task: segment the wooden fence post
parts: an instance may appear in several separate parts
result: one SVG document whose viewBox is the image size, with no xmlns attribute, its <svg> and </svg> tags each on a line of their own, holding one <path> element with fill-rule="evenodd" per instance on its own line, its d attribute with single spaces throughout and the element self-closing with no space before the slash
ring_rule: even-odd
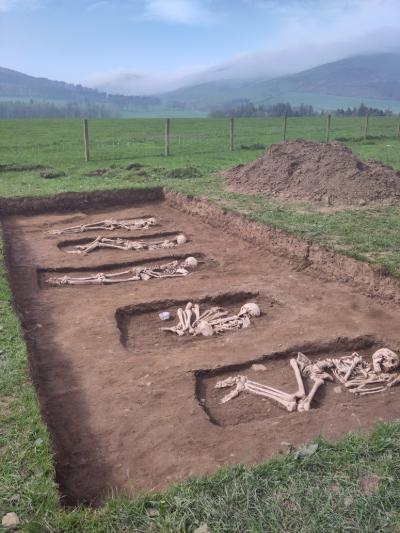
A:
<svg viewBox="0 0 400 533">
<path fill-rule="evenodd" d="M 166 119 L 165 132 L 165 156 L 169 156 L 169 133 L 170 119 Z"/>
<path fill-rule="evenodd" d="M 366 115 L 365 127 L 364 132 L 364 139 L 367 139 L 368 124 L 369 114 L 368 112 Z"/>
<path fill-rule="evenodd" d="M 327 118 L 327 122 L 326 137 L 326 141 L 328 144 L 329 140 L 330 128 L 330 123 L 331 115 L 329 114 Z"/>
<path fill-rule="evenodd" d="M 84 119 L 83 121 L 84 131 L 84 135 L 85 155 L 85 159 L 87 163 L 89 160 L 89 147 L 88 128 L 88 123 L 87 119 Z"/>
<path fill-rule="evenodd" d="M 286 126 L 287 118 L 285 114 L 284 118 L 283 127 L 283 141 L 286 141 Z"/>
<path fill-rule="evenodd" d="M 399 115 L 399 120 L 398 124 L 397 137 L 399 137 L 400 135 L 400 112 Z"/>
<path fill-rule="evenodd" d="M 233 151 L 233 146 L 234 128 L 234 119 L 235 118 L 231 117 L 230 122 L 230 151 Z"/>
</svg>

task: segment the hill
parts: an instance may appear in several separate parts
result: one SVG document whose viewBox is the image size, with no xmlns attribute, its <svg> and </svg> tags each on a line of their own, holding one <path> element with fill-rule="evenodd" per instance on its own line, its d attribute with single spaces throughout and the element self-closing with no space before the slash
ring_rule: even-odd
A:
<svg viewBox="0 0 400 533">
<path fill-rule="evenodd" d="M 251 102 L 257 105 L 271 105 L 281 102 L 287 102 L 296 107 L 302 103 L 312 105 L 315 110 L 358 107 L 362 101 L 368 107 L 384 109 L 389 108 L 396 112 L 400 112 L 400 54 L 372 54 L 351 57 L 287 76 L 271 79 L 229 79 L 210 82 L 181 88 L 171 92 L 147 96 L 131 96 L 113 95 L 80 85 L 30 76 L 13 70 L 0 67 L 0 100 L 24 100 L 32 98 L 66 102 L 71 100 L 82 103 L 90 102 L 110 104 L 128 116 L 132 116 L 139 111 L 152 112 L 154 117 L 179 110 L 189 117 L 191 113 L 208 112 L 218 107 L 235 107 L 240 104 Z"/>
<path fill-rule="evenodd" d="M 103 102 L 107 101 L 107 93 L 99 93 L 98 89 L 93 89 L 60 81 L 56 81 L 45 78 L 38 78 L 31 76 L 6 68 L 0 67 L 0 97 L 11 97 L 17 99 L 21 97 L 36 97 L 50 99 L 70 100 L 69 99 Z"/>
<path fill-rule="evenodd" d="M 272 104 L 278 102 L 288 102 L 296 106 L 302 102 L 311 104 L 317 109 L 359 105 L 361 101 L 371 107 L 390 107 L 394 110 L 400 109 L 400 54 L 372 54 L 370 55 L 356 56 L 323 65 L 291 75 L 267 80 L 226 80 L 182 88 L 172 92 L 156 95 L 164 100 L 179 100 L 190 106 L 201 108 L 211 108 L 241 101 L 249 101 L 255 104 Z"/>
</svg>

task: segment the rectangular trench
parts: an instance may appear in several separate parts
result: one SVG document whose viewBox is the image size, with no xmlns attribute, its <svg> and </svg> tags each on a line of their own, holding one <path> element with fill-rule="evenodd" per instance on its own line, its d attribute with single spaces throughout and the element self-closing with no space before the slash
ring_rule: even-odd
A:
<svg viewBox="0 0 400 533">
<path fill-rule="evenodd" d="M 131 205 L 111 204 L 105 192 L 104 208 L 84 202 L 76 209 L 57 210 L 46 198 L 41 215 L 26 209 L 1 219 L 11 291 L 26 336 L 30 366 L 55 455 L 56 479 L 67 504 L 95 502 L 111 488 L 164 488 L 179 477 L 210 472 L 231 461 L 252 464 L 278 451 L 281 440 L 299 444 L 323 432 L 327 438 L 336 438 L 351 430 L 366 429 L 377 420 L 392 420 L 398 417 L 400 386 L 373 397 L 357 397 L 344 391 L 337 393 L 332 390 L 339 384 L 328 383 L 319 393 L 310 412 L 288 413 L 273 403 L 247 394 L 221 406 L 223 391 L 215 390 L 215 381 L 241 373 L 256 381 L 289 391 L 296 385 L 288 361 L 300 351 L 312 358 L 347 355 L 358 350 L 368 361 L 377 347 L 400 350 L 399 307 L 366 297 L 340 281 L 320 279 L 312 268 L 297 268 L 289 254 L 273 255 L 267 248 L 236 237 L 233 233 L 213 226 L 210 214 L 191 215 L 159 198 L 148 202 L 143 195 Z M 93 235 L 43 235 L 50 228 L 60 229 L 73 223 L 89 223 L 109 217 L 120 219 L 142 217 L 151 212 L 158 223 L 146 233 L 146 239 L 175 235 L 183 231 L 188 238 L 183 248 L 134 252 L 97 250 L 85 256 L 65 254 L 62 249 Z M 171 313 L 170 326 L 177 323 L 176 312 L 188 302 L 199 303 L 201 310 L 217 305 L 234 314 L 247 301 L 258 303 L 262 315 L 252 318 L 250 327 L 209 337 L 174 334 L 160 330 L 165 325 L 158 316 L 163 310 Z M 46 278 L 56 275 L 78 276 L 177 259 L 181 261 L 190 256 L 198 258 L 198 267 L 182 278 L 135 281 L 108 286 L 98 285 L 70 286 L 44 290 Z M 118 237 L 135 238 L 119 230 Z M 253 364 L 264 365 L 266 370 L 255 370 Z"/>
</svg>

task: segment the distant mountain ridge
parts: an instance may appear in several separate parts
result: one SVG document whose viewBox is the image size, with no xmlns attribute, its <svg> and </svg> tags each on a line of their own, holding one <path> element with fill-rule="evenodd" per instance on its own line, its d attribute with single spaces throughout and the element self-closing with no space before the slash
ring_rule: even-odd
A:
<svg viewBox="0 0 400 533">
<path fill-rule="evenodd" d="M 255 104 L 268 104 L 271 100 L 275 102 L 277 97 L 286 102 L 286 93 L 306 94 L 308 98 L 313 94 L 319 94 L 348 97 L 361 99 L 386 99 L 400 102 L 400 54 L 373 54 L 369 55 L 356 56 L 323 65 L 298 73 L 273 79 L 252 81 L 238 80 L 226 80 L 183 88 L 167 93 L 156 95 L 163 99 L 180 100 L 196 107 L 207 107 L 226 104 L 239 99 L 246 99 Z"/>
<path fill-rule="evenodd" d="M 93 89 L 60 81 L 50 80 L 46 78 L 38 78 L 21 73 L 4 67 L 0 67 L 0 96 L 21 97 L 33 97 L 57 99 L 79 99 L 99 102 L 107 100 L 107 93 L 100 93 L 97 89 Z"/>
<path fill-rule="evenodd" d="M 0 96 L 17 100 L 21 97 L 111 103 L 122 109 L 126 105 L 160 106 L 160 99 L 168 106 L 168 102 L 183 103 L 187 109 L 209 111 L 218 107 L 235 106 L 235 104 L 250 102 L 256 105 L 264 105 L 287 102 L 296 107 L 301 103 L 312 104 L 316 109 L 333 109 L 337 107 L 358 105 L 362 102 L 373 107 L 392 107 L 400 112 L 400 54 L 381 53 L 351 57 L 294 74 L 272 79 L 228 79 L 204 83 L 154 95 L 138 97 L 107 94 L 98 90 L 68 83 L 30 76 L 10 69 L 0 67 Z"/>
</svg>

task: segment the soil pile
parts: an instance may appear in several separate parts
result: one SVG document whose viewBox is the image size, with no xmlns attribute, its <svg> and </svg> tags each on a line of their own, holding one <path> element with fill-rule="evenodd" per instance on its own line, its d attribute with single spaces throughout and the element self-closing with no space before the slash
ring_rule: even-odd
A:
<svg viewBox="0 0 400 533">
<path fill-rule="evenodd" d="M 321 143 L 303 139 L 295 139 L 290 141 L 270 145 L 260 156 L 250 163 L 238 165 L 224 172 L 224 181 L 237 191 L 251 193 L 270 193 L 288 198 L 346 205 L 368 202 L 381 203 L 400 200 L 400 172 L 376 159 L 362 160 L 355 156 L 347 146 L 340 142 Z"/>
</svg>

